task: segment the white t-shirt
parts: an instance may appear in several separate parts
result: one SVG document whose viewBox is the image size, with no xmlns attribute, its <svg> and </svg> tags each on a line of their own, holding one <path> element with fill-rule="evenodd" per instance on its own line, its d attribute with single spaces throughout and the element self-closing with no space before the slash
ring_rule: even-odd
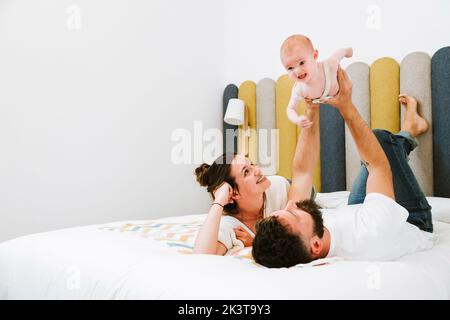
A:
<svg viewBox="0 0 450 320">
<path fill-rule="evenodd" d="M 431 248 L 433 244 L 434 235 L 421 230 L 417 227 L 407 222 L 408 212 L 405 208 L 396 203 L 393 199 L 378 193 L 371 193 L 366 196 L 364 203 L 360 204 L 345 206 L 333 209 L 321 209 L 325 227 L 329 230 L 331 239 L 330 250 L 327 257 L 337 256 L 351 260 L 375 260 L 379 261 L 395 259 L 404 255 Z"/>
<path fill-rule="evenodd" d="M 288 193 L 290 185 L 286 178 L 274 175 L 276 176 L 266 176 L 271 182 L 270 187 L 265 191 L 266 195 L 266 204 L 264 212 L 264 217 L 266 217 L 276 210 L 280 210 L 286 206 L 288 197 Z M 218 240 L 226 246 L 228 250 L 241 249 L 245 247 L 242 241 L 238 240 L 233 229 L 239 226 L 243 227 L 250 235 L 255 236 L 253 232 L 244 224 L 237 219 L 230 215 L 227 215 L 222 217 L 220 222 Z"/>
</svg>

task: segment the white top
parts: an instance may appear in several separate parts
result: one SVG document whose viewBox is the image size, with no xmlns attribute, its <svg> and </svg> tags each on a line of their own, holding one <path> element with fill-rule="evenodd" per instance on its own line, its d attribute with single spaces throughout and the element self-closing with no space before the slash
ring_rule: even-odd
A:
<svg viewBox="0 0 450 320">
<path fill-rule="evenodd" d="M 288 193 L 290 185 L 285 177 L 275 175 L 266 177 L 271 181 L 270 187 L 265 191 L 266 195 L 266 204 L 264 212 L 264 217 L 266 217 L 276 210 L 280 210 L 286 206 L 288 197 Z M 244 248 L 243 242 L 237 239 L 233 228 L 240 226 L 244 228 L 250 235 L 255 236 L 253 232 L 244 224 L 237 219 L 230 215 L 227 215 L 222 217 L 220 222 L 218 240 L 226 246 L 229 251 L 233 248 L 233 251 Z"/>
<path fill-rule="evenodd" d="M 377 193 L 371 193 L 366 196 L 364 203 L 339 207 L 334 209 L 321 209 L 325 227 L 329 230 L 331 239 L 330 250 L 327 257 L 337 256 L 351 260 L 373 260 L 382 261 L 395 259 L 407 254 L 432 248 L 434 239 L 433 234 L 423 231 L 406 221 L 409 215 L 406 209 L 387 196 Z"/>
</svg>

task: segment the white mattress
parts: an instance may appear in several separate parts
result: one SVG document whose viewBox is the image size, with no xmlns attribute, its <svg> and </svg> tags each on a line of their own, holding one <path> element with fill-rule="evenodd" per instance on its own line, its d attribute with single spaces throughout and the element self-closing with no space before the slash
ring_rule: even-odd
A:
<svg viewBox="0 0 450 320">
<path fill-rule="evenodd" d="M 278 269 L 269 269 L 257 265 L 248 256 L 248 248 L 232 256 L 188 255 L 193 241 L 193 225 L 199 225 L 206 215 L 193 215 L 158 220 L 162 224 L 153 224 L 152 231 L 141 226 L 149 226 L 148 221 L 128 221 L 66 229 L 20 237 L 0 244 L 0 299 L 450 299 L 450 224 L 434 220 L 436 242 L 433 249 L 402 257 L 396 261 L 382 262 L 347 261 L 336 259 L 325 260 L 325 265 L 309 265 Z M 183 238 L 183 232 L 191 235 Z"/>
</svg>

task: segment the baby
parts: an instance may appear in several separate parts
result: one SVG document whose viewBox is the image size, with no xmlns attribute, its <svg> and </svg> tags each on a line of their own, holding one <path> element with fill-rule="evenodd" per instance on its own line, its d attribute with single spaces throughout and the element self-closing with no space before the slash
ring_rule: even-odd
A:
<svg viewBox="0 0 450 320">
<path fill-rule="evenodd" d="M 318 52 L 314 48 L 309 38 L 299 34 L 288 37 L 282 44 L 280 51 L 281 62 L 287 71 L 290 78 L 295 81 L 287 109 L 287 115 L 290 121 L 304 128 L 310 127 L 313 123 L 304 115 L 298 116 L 296 110 L 299 102 L 303 99 L 310 99 L 314 103 L 322 103 L 326 98 L 334 96 L 338 93 L 339 87 L 337 80 L 337 70 L 340 62 L 344 57 L 349 58 L 353 56 L 353 51 L 351 47 L 339 50 L 333 53 L 328 59 L 321 62 L 317 62 Z"/>
</svg>

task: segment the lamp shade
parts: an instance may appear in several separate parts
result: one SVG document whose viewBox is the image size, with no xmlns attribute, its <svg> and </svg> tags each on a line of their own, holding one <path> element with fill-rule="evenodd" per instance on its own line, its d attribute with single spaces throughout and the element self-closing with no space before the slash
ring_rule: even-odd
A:
<svg viewBox="0 0 450 320">
<path fill-rule="evenodd" d="M 244 122 L 244 118 L 245 108 L 244 101 L 243 101 L 239 99 L 233 98 L 229 100 L 226 112 L 224 118 L 224 122 L 225 122 L 232 125 L 242 125 Z"/>
</svg>

